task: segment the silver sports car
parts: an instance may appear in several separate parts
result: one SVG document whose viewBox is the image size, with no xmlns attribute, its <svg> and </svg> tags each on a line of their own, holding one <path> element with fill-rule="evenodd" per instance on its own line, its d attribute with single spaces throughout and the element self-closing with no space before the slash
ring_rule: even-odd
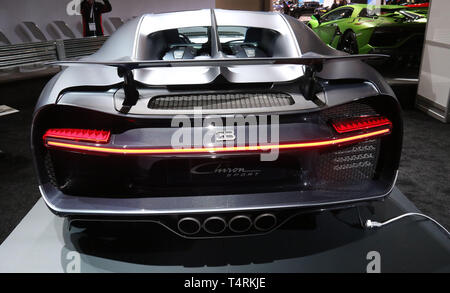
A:
<svg viewBox="0 0 450 293">
<path fill-rule="evenodd" d="M 395 183 L 402 144 L 402 122 L 398 103 L 393 92 L 380 75 L 362 60 L 386 57 L 382 55 L 348 55 L 328 47 L 307 26 L 295 19 L 278 13 L 220 10 L 216 9 L 144 15 L 127 23 L 114 33 L 97 53 L 78 61 L 67 60 L 53 64 L 66 67 L 47 84 L 36 106 L 32 128 L 32 147 L 42 196 L 52 213 L 69 218 L 71 223 L 90 221 L 142 221 L 157 222 L 183 237 L 223 237 L 271 232 L 295 214 L 328 209 L 338 209 L 381 199 L 389 195 Z"/>
</svg>

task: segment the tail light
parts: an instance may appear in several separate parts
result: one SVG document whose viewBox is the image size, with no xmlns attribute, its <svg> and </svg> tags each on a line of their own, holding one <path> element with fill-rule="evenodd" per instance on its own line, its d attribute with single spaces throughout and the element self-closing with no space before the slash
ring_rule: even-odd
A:
<svg viewBox="0 0 450 293">
<path fill-rule="evenodd" d="M 50 148 L 54 148 L 100 153 L 130 155 L 172 154 L 195 153 L 237 152 L 269 151 L 272 149 L 295 149 L 314 148 L 353 143 L 382 136 L 390 133 L 390 128 L 384 128 L 360 134 L 350 135 L 328 139 L 313 141 L 304 141 L 293 143 L 248 146 L 235 146 L 213 147 L 186 148 L 182 149 L 174 148 L 137 148 L 122 146 L 117 146 L 111 145 L 105 146 L 68 143 L 60 141 L 55 141 L 50 138 L 64 139 L 102 143 L 106 143 L 109 139 L 109 132 L 101 133 L 95 135 L 94 133 L 82 135 L 55 135 L 47 134 L 49 131 L 44 136 L 45 145 Z"/>
<path fill-rule="evenodd" d="M 333 121 L 332 125 L 337 132 L 341 134 L 344 133 L 363 130 L 374 128 L 377 128 L 383 126 L 388 129 L 392 128 L 392 122 L 388 119 L 384 117 L 380 116 L 369 116 L 367 117 L 360 117 L 348 119 L 337 121 Z"/>
<path fill-rule="evenodd" d="M 134 155 L 168 154 L 181 153 L 202 153 L 260 151 L 268 151 L 272 149 L 291 149 L 314 148 L 345 144 L 354 143 L 388 134 L 391 132 L 392 124 L 390 120 L 381 116 L 360 116 L 362 117 L 348 118 L 331 122 L 333 127 L 339 135 L 330 139 L 317 140 L 311 141 L 304 141 L 273 145 L 237 146 L 187 148 L 179 149 L 169 148 L 137 148 L 108 144 L 111 135 L 110 131 L 82 129 L 70 129 L 64 128 L 47 130 L 43 137 L 45 145 L 49 148 L 68 149 L 70 150 L 113 154 Z M 350 132 L 356 132 L 351 135 Z"/>
<path fill-rule="evenodd" d="M 179 149 L 171 147 L 169 138 L 167 144 L 162 144 L 158 137 L 154 137 L 155 128 L 160 128 L 162 133 L 166 135 L 173 133 L 170 124 L 156 123 L 150 119 L 130 123 L 122 117 L 102 118 L 79 115 L 69 118 L 63 110 L 53 114 L 59 119 L 45 123 L 35 137 L 39 140 L 43 156 L 43 178 L 68 195 L 100 197 L 131 197 L 176 196 L 189 194 L 204 195 L 291 191 L 330 192 L 328 199 L 317 197 L 317 202 L 340 199 L 340 195 L 352 198 L 373 195 L 393 180 L 397 166 L 397 144 L 401 126 L 391 106 L 378 97 L 366 102 L 354 102 L 311 113 L 280 117 L 280 125 L 291 123 L 295 132 L 285 136 L 283 131 L 278 144 L 240 145 L 217 145 Z M 262 162 L 258 153 L 277 148 L 281 149 L 277 161 Z"/>
<path fill-rule="evenodd" d="M 78 141 L 91 142 L 100 143 L 104 144 L 109 142 L 110 135 L 110 131 L 98 130 L 74 129 L 70 129 L 64 128 L 62 129 L 51 129 L 47 130 L 43 137 L 44 141 L 47 141 L 48 138 L 54 138 L 67 140 Z"/>
</svg>

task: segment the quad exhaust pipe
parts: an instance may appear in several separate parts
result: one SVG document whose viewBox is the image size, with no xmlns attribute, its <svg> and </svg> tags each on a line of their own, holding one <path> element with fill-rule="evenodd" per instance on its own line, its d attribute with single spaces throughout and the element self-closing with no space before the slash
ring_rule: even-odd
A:
<svg viewBox="0 0 450 293">
<path fill-rule="evenodd" d="M 226 222 L 222 217 L 214 216 L 206 219 L 203 224 L 203 228 L 207 233 L 212 234 L 219 234 L 223 232 L 224 232 L 227 227 L 227 223 Z"/>
<path fill-rule="evenodd" d="M 189 235 L 194 235 L 201 231 L 201 225 L 200 221 L 195 218 L 190 217 L 186 217 L 181 219 L 178 222 L 178 230 L 184 234 Z"/>
<path fill-rule="evenodd" d="M 183 234 L 191 236 L 197 234 L 202 230 L 211 235 L 217 235 L 223 233 L 229 228 L 230 231 L 234 233 L 244 233 L 254 228 L 260 232 L 266 232 L 274 228 L 277 223 L 277 217 L 271 213 L 266 213 L 257 216 L 253 221 L 248 215 L 237 215 L 233 217 L 227 222 L 223 217 L 217 216 L 212 216 L 205 219 L 202 224 L 198 219 L 191 217 L 185 217 L 179 220 L 177 225 L 179 231 Z"/>
<path fill-rule="evenodd" d="M 250 218 L 250 217 L 243 215 L 238 215 L 234 217 L 229 221 L 229 227 L 232 232 L 239 233 L 243 233 L 249 230 L 252 226 L 252 221 Z"/>
<path fill-rule="evenodd" d="M 256 217 L 254 221 L 254 227 L 259 231 L 264 232 L 268 231 L 272 229 L 276 226 L 277 223 L 277 219 L 275 215 L 270 213 L 265 213 L 267 214 L 262 214 Z"/>
</svg>

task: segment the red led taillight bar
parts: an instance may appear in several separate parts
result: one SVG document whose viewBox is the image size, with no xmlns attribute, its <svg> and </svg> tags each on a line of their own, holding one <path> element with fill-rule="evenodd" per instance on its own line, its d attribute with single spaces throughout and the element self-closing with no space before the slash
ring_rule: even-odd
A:
<svg viewBox="0 0 450 293">
<path fill-rule="evenodd" d="M 350 132 L 363 130 L 385 126 L 392 129 L 392 122 L 388 119 L 384 117 L 380 116 L 368 116 L 366 117 L 360 117 L 347 119 L 345 120 L 333 121 L 332 124 L 335 130 L 339 133 L 346 133 Z"/>
<path fill-rule="evenodd" d="M 76 141 L 80 141 L 100 143 L 108 143 L 110 136 L 110 131 L 97 130 L 75 129 L 70 129 L 64 128 L 66 129 L 50 129 L 45 133 L 43 137 L 44 141 L 48 138 L 54 138 L 72 140 Z"/>
<path fill-rule="evenodd" d="M 389 127 L 384 129 L 378 130 L 356 135 L 317 141 L 306 141 L 294 143 L 248 146 L 236 146 L 214 147 L 190 148 L 179 149 L 169 148 L 140 148 L 109 146 L 94 145 L 78 144 L 51 140 L 51 137 L 45 141 L 47 147 L 52 148 L 98 153 L 110 154 L 133 155 L 176 154 L 201 153 L 235 152 L 256 151 L 269 151 L 272 149 L 294 149 L 322 147 L 330 146 L 348 143 L 354 143 L 363 140 L 370 139 L 388 134 L 392 131 Z"/>
</svg>

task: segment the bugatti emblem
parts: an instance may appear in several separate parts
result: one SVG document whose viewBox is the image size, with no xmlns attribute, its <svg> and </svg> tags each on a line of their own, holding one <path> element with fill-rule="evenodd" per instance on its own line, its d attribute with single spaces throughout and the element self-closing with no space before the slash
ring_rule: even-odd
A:
<svg viewBox="0 0 450 293">
<path fill-rule="evenodd" d="M 216 141 L 234 141 L 236 138 L 234 131 L 235 130 L 227 130 L 223 131 L 217 131 L 215 134 Z"/>
</svg>

